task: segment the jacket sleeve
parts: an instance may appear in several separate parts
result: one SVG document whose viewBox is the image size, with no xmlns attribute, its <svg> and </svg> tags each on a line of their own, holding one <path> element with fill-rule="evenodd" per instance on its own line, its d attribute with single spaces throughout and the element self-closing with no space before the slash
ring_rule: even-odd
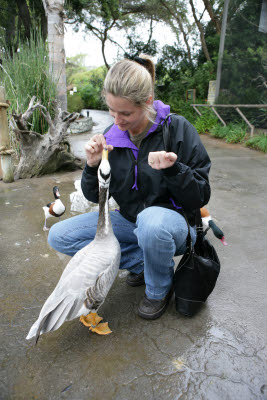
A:
<svg viewBox="0 0 267 400">
<path fill-rule="evenodd" d="M 171 195 L 176 204 L 189 211 L 202 207 L 208 203 L 210 196 L 210 188 L 208 176 L 211 165 L 210 159 L 204 147 L 196 130 L 185 118 L 180 116 L 176 117 L 172 117 L 172 121 L 170 125 L 171 145 L 172 150 L 178 155 L 177 160 L 173 166 L 164 170 L 164 175 Z"/>
<path fill-rule="evenodd" d="M 81 182 L 81 188 L 84 195 L 86 199 L 95 203 L 98 203 L 99 199 L 99 195 L 98 180 L 97 173 L 98 167 L 88 167 L 87 162 L 83 171 Z"/>
</svg>

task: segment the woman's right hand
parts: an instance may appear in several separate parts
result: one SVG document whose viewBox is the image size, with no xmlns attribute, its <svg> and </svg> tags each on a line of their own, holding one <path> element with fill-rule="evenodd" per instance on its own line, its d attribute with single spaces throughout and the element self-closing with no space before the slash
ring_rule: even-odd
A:
<svg viewBox="0 0 267 400">
<path fill-rule="evenodd" d="M 103 134 L 98 134 L 93 136 L 85 146 L 86 157 L 87 159 L 87 163 L 89 167 L 97 167 L 99 164 L 102 158 L 102 152 L 104 148 L 104 147 L 108 149 L 109 152 L 114 149 L 112 145 L 108 145 L 106 144 L 106 140 Z"/>
</svg>

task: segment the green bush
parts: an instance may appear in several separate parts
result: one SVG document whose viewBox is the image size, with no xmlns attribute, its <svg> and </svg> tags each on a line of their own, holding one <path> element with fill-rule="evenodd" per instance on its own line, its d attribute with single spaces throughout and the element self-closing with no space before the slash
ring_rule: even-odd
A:
<svg viewBox="0 0 267 400">
<path fill-rule="evenodd" d="M 79 71 L 68 77 L 68 83 L 72 83 L 75 87 L 76 85 L 84 104 L 84 108 L 99 109 L 107 109 L 101 95 L 103 87 L 105 76 L 107 71 L 105 67 L 99 67 L 94 69 L 85 71 Z"/>
<path fill-rule="evenodd" d="M 245 129 L 244 125 L 235 125 L 229 124 L 228 129 L 229 129 L 226 136 L 226 142 L 229 143 L 242 143 L 244 140 L 246 136 L 246 127 Z"/>
<path fill-rule="evenodd" d="M 218 120 L 217 118 L 211 110 L 206 110 L 202 111 L 201 109 L 202 115 L 203 116 L 198 116 L 194 123 L 194 125 L 199 134 L 208 132 L 217 124 Z"/>
<path fill-rule="evenodd" d="M 82 87 L 80 91 L 83 100 L 86 108 L 93 109 L 103 109 L 103 102 L 101 94 L 102 88 L 97 86 L 95 86 L 91 83 L 88 83 Z"/>
<path fill-rule="evenodd" d="M 267 136 L 265 135 L 257 135 L 252 137 L 245 142 L 245 145 L 254 149 L 262 151 L 266 153 L 267 153 Z"/>
<path fill-rule="evenodd" d="M 84 103 L 79 93 L 73 93 L 73 95 L 70 95 L 68 92 L 67 96 L 68 112 L 72 113 L 73 112 L 79 112 L 79 114 L 84 107 Z"/>
<path fill-rule="evenodd" d="M 218 123 L 218 124 L 213 127 L 212 128 L 210 132 L 211 136 L 213 136 L 217 138 L 221 138 L 222 139 L 226 137 L 227 133 L 227 127 L 224 126 Z"/>
<path fill-rule="evenodd" d="M 174 98 L 169 101 L 171 102 L 167 103 L 170 105 L 171 111 L 172 112 L 176 113 L 184 117 L 190 122 L 193 124 L 194 124 L 197 115 L 195 111 L 191 105 L 190 106 L 191 103 L 184 101 L 186 100 Z"/>
<path fill-rule="evenodd" d="M 226 126 L 218 125 L 214 126 L 211 130 L 211 135 L 218 138 L 224 138 L 227 143 L 241 143 L 244 141 L 246 134 L 246 126 L 243 124 L 235 124 L 231 123 Z"/>
<path fill-rule="evenodd" d="M 187 88 L 195 88 L 196 90 L 197 95 L 201 100 L 202 98 L 201 103 L 205 100 L 206 100 L 208 95 L 209 81 L 216 79 L 216 75 L 215 74 L 216 70 L 214 66 L 214 65 L 215 64 L 208 61 L 204 63 L 199 65 L 198 66 L 192 73 L 192 77 L 188 78 Z"/>
</svg>

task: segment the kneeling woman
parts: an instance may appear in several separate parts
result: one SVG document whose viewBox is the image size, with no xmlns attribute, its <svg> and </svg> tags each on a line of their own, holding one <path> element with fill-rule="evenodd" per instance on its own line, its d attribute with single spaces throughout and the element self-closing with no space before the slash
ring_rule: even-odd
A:
<svg viewBox="0 0 267 400">
<path fill-rule="evenodd" d="M 110 193 L 121 209 L 111 212 L 111 219 L 114 232 L 121 245 L 121 268 L 129 271 L 126 281 L 130 286 L 139 286 L 145 284 L 145 293 L 139 304 L 138 313 L 141 317 L 148 319 L 156 319 L 164 313 L 172 293 L 172 284 L 174 272 L 174 256 L 183 254 L 186 250 L 187 224 L 181 213 L 181 206 L 184 211 L 190 224 L 191 236 L 194 244 L 196 236 L 194 228 L 194 210 L 208 203 L 210 196 L 210 188 L 208 178 L 210 160 L 196 130 L 184 117 L 175 115 L 169 119 L 172 151 L 167 154 L 164 150 L 162 127 L 163 122 L 171 108 L 160 101 L 154 101 L 155 66 L 150 57 L 144 55 L 132 60 L 125 59 L 116 63 L 108 72 L 104 84 L 103 94 L 110 113 L 114 119 L 114 124 L 106 129 L 104 135 L 94 135 L 85 146 L 87 161 L 82 177 L 82 189 L 85 196 L 89 201 L 98 203 L 98 186 L 97 171 L 101 158 L 103 147 L 107 146 L 110 153 L 109 158 L 112 173 L 110 187 Z M 54 225 L 50 231 L 48 241 L 53 248 L 71 256 L 94 239 L 97 225 L 98 213 L 92 212 L 68 219 Z"/>
</svg>

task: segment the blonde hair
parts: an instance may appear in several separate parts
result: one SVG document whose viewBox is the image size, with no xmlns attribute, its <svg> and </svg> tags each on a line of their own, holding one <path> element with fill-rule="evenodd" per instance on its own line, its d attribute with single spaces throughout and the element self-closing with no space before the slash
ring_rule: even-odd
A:
<svg viewBox="0 0 267 400">
<path fill-rule="evenodd" d="M 154 99 L 155 66 L 151 57 L 142 53 L 136 60 L 123 59 L 111 67 L 107 74 L 104 82 L 103 93 L 104 96 L 109 93 L 117 97 L 124 98 L 131 102 L 135 105 L 145 110 L 149 119 L 154 120 L 156 113 L 153 107 L 153 104 L 149 105 L 146 103 L 151 95 L 153 101 Z"/>
</svg>

